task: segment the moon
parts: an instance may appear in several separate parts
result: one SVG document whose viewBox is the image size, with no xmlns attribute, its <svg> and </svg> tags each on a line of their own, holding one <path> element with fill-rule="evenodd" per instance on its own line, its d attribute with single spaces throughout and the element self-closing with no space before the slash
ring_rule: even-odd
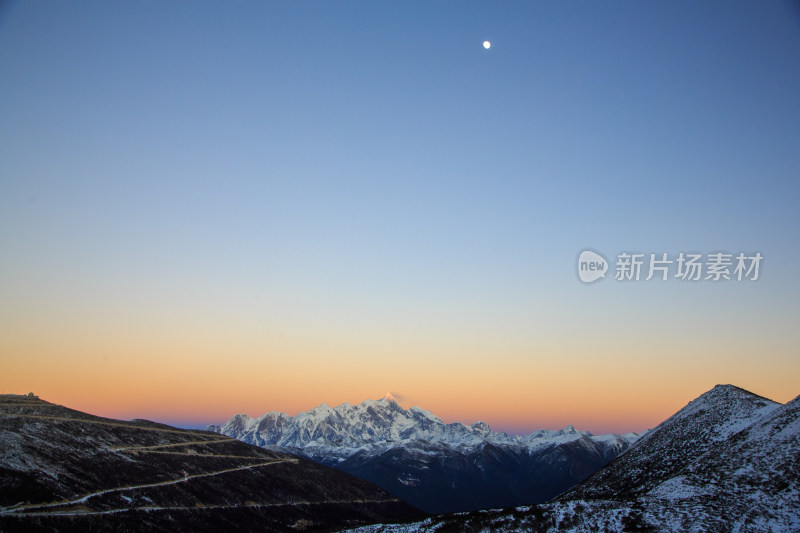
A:
<svg viewBox="0 0 800 533">
<path fill-rule="evenodd" d="M 491 46 L 491 44 L 488 40 L 483 42 L 483 47 L 488 50 Z"/>
</svg>

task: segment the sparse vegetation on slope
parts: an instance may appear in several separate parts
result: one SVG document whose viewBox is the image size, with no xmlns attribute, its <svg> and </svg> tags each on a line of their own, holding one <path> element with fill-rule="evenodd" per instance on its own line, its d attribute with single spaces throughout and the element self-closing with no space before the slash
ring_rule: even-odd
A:
<svg viewBox="0 0 800 533">
<path fill-rule="evenodd" d="M 51 529 L 62 531 L 108 530 L 126 531 L 147 530 L 189 531 L 326 529 L 402 517 L 417 513 L 413 508 L 371 484 L 335 470 L 286 454 L 267 450 L 209 432 L 178 429 L 145 421 L 124 422 L 96 417 L 36 399 L 0 397 L 0 531 Z"/>
</svg>

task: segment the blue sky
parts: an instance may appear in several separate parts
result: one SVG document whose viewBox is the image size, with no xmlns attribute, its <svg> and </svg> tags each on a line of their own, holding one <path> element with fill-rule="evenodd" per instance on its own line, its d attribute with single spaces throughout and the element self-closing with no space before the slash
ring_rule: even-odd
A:
<svg viewBox="0 0 800 533">
<path fill-rule="evenodd" d="M 214 330 L 237 365 L 253 364 L 236 346 L 247 337 L 248 353 L 276 349 L 260 325 L 276 323 L 332 346 L 342 331 L 374 338 L 363 350 L 409 342 L 410 350 L 432 337 L 471 339 L 447 347 L 456 352 L 476 343 L 496 353 L 501 366 L 510 341 L 517 357 L 569 359 L 575 337 L 595 333 L 611 365 L 614 343 L 636 331 L 668 346 L 683 334 L 746 349 L 770 337 L 768 362 L 756 384 L 785 399 L 789 379 L 796 381 L 798 289 L 800 98 L 800 10 L 785 2 L 578 3 L 574 2 L 283 2 L 199 3 L 17 2 L 0 11 L 0 242 L 0 315 L 15 338 L 5 349 L 9 361 L 22 358 L 18 347 L 45 334 L 69 353 L 110 351 L 91 339 L 95 329 L 119 331 L 122 344 L 136 345 L 155 327 L 173 351 L 195 349 L 169 336 Z M 587 246 L 605 252 L 760 251 L 765 257 L 762 279 L 754 284 L 578 284 L 574 272 L 576 253 Z M 365 375 L 380 395 L 392 388 L 390 376 Z M 35 366 L 21 368 L 7 387 L 28 382 Z M 619 377 L 623 380 L 658 378 L 653 369 Z M 528 336 L 551 338 L 542 346 Z M 309 406 L 330 399 L 308 397 Z"/>
</svg>

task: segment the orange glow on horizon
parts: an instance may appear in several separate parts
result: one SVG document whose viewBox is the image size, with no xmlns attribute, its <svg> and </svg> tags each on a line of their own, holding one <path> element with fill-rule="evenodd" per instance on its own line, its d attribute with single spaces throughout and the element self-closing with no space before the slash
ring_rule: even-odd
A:
<svg viewBox="0 0 800 533">
<path fill-rule="evenodd" d="M 599 329 L 584 337 L 556 329 L 548 335 L 544 329 L 515 337 L 505 332 L 423 329 L 414 335 L 406 327 L 365 330 L 317 326 L 312 336 L 308 327 L 287 325 L 252 331 L 224 323 L 215 328 L 181 327 L 145 330 L 140 326 L 94 328 L 73 324 L 51 329 L 48 336 L 25 328 L 7 329 L 0 346 L 4 355 L 0 384 L 4 392 L 34 392 L 44 399 L 98 415 L 124 419 L 144 418 L 173 423 L 195 424 L 221 423 L 239 412 L 255 417 L 272 410 L 294 415 L 325 402 L 330 406 L 380 398 L 390 390 L 404 407 L 419 406 L 450 422 L 474 423 L 480 419 L 496 429 L 525 433 L 542 428 L 558 429 L 569 424 L 595 433 L 641 431 L 657 424 L 718 383 L 731 383 L 783 403 L 795 398 L 800 362 L 792 354 L 793 339 L 771 339 L 772 366 L 767 368 L 751 355 L 765 344 L 731 333 L 720 343 L 717 335 L 654 336 L 646 331 L 618 337 Z"/>
</svg>

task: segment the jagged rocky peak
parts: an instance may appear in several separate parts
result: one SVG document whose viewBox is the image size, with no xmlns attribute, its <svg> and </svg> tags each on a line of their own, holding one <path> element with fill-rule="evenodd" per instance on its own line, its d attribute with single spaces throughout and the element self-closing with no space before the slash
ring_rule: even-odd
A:
<svg viewBox="0 0 800 533">
<path fill-rule="evenodd" d="M 481 434 L 488 435 L 491 433 L 491 429 L 489 425 L 482 421 L 478 421 L 471 425 L 470 427 L 477 432 Z"/>
<path fill-rule="evenodd" d="M 460 448 L 481 446 L 489 443 L 536 448 L 558 444 L 591 436 L 589 432 L 577 430 L 570 425 L 559 431 L 540 430 L 522 438 L 495 432 L 484 421 L 468 425 L 457 422 L 446 423 L 428 411 L 415 406 L 407 410 L 400 406 L 393 394 L 389 391 L 379 400 L 368 399 L 356 405 L 344 403 L 332 409 L 325 403 L 292 417 L 281 413 L 268 413 L 259 418 L 260 423 L 243 415 L 237 415 L 221 426 L 208 426 L 209 430 L 228 435 L 250 443 L 299 449 L 311 454 L 311 446 L 315 455 L 336 456 L 348 456 L 365 446 L 377 452 L 379 446 L 418 442 L 442 444 Z M 627 436 L 625 440 L 626 444 L 636 439 Z M 610 436 L 606 436 L 605 441 L 611 442 Z"/>
<path fill-rule="evenodd" d="M 221 433 L 253 444 L 290 451 L 374 482 L 429 513 L 452 512 L 487 507 L 504 507 L 549 499 L 580 480 L 627 449 L 634 438 L 611 435 L 596 437 L 568 425 L 564 430 L 540 430 L 524 437 L 495 432 L 483 421 L 467 425 L 459 422 L 447 423 L 428 411 L 415 406 L 404 410 L 390 392 L 378 400 L 368 399 L 356 405 L 342 404 L 332 409 L 324 404 L 294 416 L 280 415 L 279 424 L 235 424 L 222 427 Z"/>
<path fill-rule="evenodd" d="M 747 390 L 731 384 L 719 384 L 689 403 L 691 404 L 702 401 L 716 402 L 725 401 L 747 402 L 752 403 L 757 406 L 762 406 L 770 404 L 775 404 L 776 402 L 751 392 Z"/>
<path fill-rule="evenodd" d="M 384 401 L 392 403 L 398 403 L 397 401 L 391 393 L 392 392 L 387 392 L 383 398 Z"/>
<path fill-rule="evenodd" d="M 703 441 L 715 441 L 722 440 L 750 425 L 754 420 L 758 419 L 780 406 L 780 404 L 736 386 L 727 384 L 716 386 L 692 401 L 661 425 L 661 434 L 672 433 L 676 431 L 682 434 L 688 431 L 703 435 Z M 654 431 L 641 441 L 655 437 Z"/>
</svg>

